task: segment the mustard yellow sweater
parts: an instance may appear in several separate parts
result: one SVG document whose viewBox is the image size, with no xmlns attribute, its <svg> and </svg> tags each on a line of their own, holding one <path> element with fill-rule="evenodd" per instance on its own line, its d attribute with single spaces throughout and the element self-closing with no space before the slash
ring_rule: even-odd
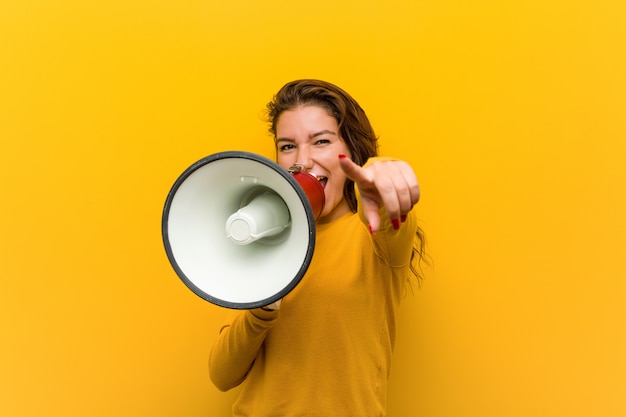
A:
<svg viewBox="0 0 626 417">
<path fill-rule="evenodd" d="M 234 417 L 339 417 L 358 416 L 376 417 L 385 415 L 387 385 L 396 330 L 396 315 L 410 275 L 409 264 L 417 225 L 413 210 L 397 232 L 392 228 L 385 213 L 380 213 L 384 223 L 375 236 L 371 235 L 362 214 L 348 214 L 328 224 L 317 224 L 315 252 L 309 269 L 297 287 L 283 299 L 279 310 L 270 312 L 259 309 L 234 312 L 234 317 L 221 329 L 220 334 L 210 353 L 210 373 L 212 381 L 221 390 L 225 391 L 243 383 L 240 394 L 233 407 Z"/>
</svg>

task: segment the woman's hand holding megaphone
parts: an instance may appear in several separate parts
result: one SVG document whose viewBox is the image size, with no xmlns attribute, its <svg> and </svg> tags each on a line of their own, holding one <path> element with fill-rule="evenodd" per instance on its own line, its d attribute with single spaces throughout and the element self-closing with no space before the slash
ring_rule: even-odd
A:
<svg viewBox="0 0 626 417">
<path fill-rule="evenodd" d="M 340 153 L 340 165 L 344 172 L 355 184 L 360 194 L 363 214 L 368 222 L 371 233 L 374 234 L 379 230 L 381 223 L 379 208 L 384 207 L 394 228 L 399 229 L 401 223 L 405 220 L 407 215 L 420 198 L 420 188 L 415 173 L 409 164 L 403 161 L 394 159 L 379 159 L 366 163 L 362 168 L 345 155 Z"/>
<path fill-rule="evenodd" d="M 262 310 L 268 311 L 272 311 L 279 310 L 281 305 L 282 299 L 277 300 L 277 301 L 266 306 L 261 307 Z"/>
</svg>

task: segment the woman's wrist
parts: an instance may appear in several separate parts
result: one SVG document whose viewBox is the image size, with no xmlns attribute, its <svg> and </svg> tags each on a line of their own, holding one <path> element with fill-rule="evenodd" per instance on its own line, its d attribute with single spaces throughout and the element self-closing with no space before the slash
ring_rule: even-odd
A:
<svg viewBox="0 0 626 417">
<path fill-rule="evenodd" d="M 282 299 L 268 305 L 261 307 L 262 310 L 267 311 L 272 311 L 279 310 Z"/>
</svg>

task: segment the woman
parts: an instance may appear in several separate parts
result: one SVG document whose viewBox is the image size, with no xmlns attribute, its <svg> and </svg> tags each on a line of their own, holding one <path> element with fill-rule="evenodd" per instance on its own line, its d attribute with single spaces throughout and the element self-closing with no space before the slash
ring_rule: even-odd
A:
<svg viewBox="0 0 626 417">
<path fill-rule="evenodd" d="M 400 302 L 412 273 L 417 275 L 414 261 L 422 258 L 423 237 L 412 208 L 419 201 L 420 191 L 414 172 L 407 163 L 394 159 L 377 157 L 377 138 L 364 112 L 355 100 L 337 86 L 319 80 L 300 80 L 286 84 L 268 105 L 270 132 L 274 135 L 278 164 L 287 169 L 295 164 L 302 164 L 307 171 L 316 175 L 324 187 L 326 203 L 316 223 L 316 247 L 308 271 L 297 287 L 276 305 L 238 312 L 222 329 L 210 355 L 210 376 L 220 390 L 228 390 L 243 383 L 240 394 L 233 407 L 233 416 L 385 416 L 387 384 L 396 329 L 396 318 Z"/>
</svg>

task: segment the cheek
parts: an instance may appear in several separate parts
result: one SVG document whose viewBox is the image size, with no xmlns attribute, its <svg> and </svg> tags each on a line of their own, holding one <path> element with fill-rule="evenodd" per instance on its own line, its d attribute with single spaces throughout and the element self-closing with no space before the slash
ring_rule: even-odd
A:
<svg viewBox="0 0 626 417">
<path fill-rule="evenodd" d="M 339 199 L 343 198 L 343 191 L 345 183 L 347 179 L 345 175 L 342 171 L 340 172 L 335 174 L 332 189 L 333 193 L 337 193 L 335 197 Z"/>
<path fill-rule="evenodd" d="M 276 158 L 276 161 L 278 165 L 285 169 L 289 169 L 293 165 L 295 161 L 291 160 L 294 158 L 284 155 L 278 154 Z"/>
</svg>

